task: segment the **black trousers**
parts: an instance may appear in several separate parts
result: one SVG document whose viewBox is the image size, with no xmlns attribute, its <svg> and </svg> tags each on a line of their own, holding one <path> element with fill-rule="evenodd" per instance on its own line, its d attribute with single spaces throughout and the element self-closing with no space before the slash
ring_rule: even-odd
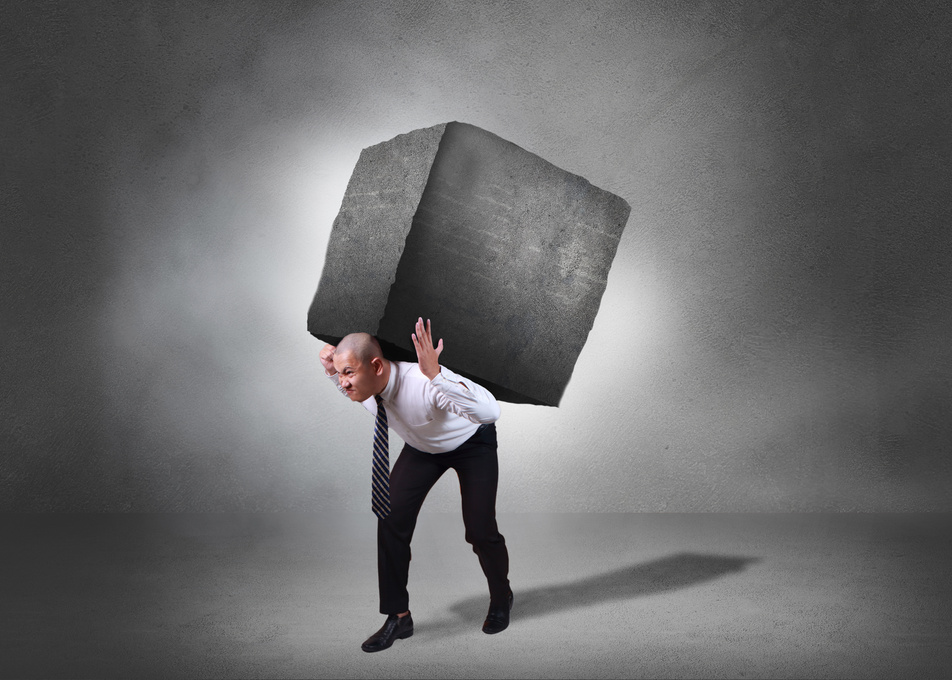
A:
<svg viewBox="0 0 952 680">
<path fill-rule="evenodd" d="M 484 425 L 468 440 L 451 453 L 430 454 L 405 445 L 393 467 L 390 477 L 390 513 L 386 519 L 378 521 L 378 577 L 380 596 L 380 612 L 387 615 L 401 613 L 410 609 L 407 585 L 411 555 L 410 544 L 419 512 L 426 495 L 446 470 L 453 467 L 459 478 L 466 540 L 478 557 L 489 586 L 491 603 L 501 605 L 508 602 L 509 586 L 508 576 L 509 559 L 504 537 L 498 531 L 495 514 L 498 473 L 497 446 L 495 424 Z"/>
</svg>

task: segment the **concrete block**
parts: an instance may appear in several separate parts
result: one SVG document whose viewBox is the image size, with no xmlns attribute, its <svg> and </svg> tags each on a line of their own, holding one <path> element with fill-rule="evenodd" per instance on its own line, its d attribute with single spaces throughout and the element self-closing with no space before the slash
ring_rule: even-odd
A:
<svg viewBox="0 0 952 680">
<path fill-rule="evenodd" d="M 350 332 L 365 331 L 377 336 L 391 359 L 415 361 L 410 333 L 417 317 L 432 319 L 434 336 L 445 341 L 440 363 L 485 385 L 499 400 L 557 406 L 595 318 L 630 207 L 624 200 L 493 134 L 472 125 L 455 122 L 417 130 L 362 150 L 333 227 L 321 279 L 308 315 L 308 331 L 331 344 Z"/>
</svg>

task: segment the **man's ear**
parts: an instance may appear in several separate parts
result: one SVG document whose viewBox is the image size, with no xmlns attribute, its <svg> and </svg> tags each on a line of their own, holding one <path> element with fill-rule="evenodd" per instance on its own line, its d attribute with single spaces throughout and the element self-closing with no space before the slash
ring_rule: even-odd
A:
<svg viewBox="0 0 952 680">
<path fill-rule="evenodd" d="M 382 375 L 383 369 L 383 360 L 378 357 L 373 357 L 370 362 L 375 374 L 378 375 Z"/>
</svg>

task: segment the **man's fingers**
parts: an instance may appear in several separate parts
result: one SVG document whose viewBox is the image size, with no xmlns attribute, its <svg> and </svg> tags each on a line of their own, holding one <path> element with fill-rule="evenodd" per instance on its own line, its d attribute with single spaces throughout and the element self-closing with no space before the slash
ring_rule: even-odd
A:
<svg viewBox="0 0 952 680">
<path fill-rule="evenodd" d="M 428 340 L 432 347 L 432 337 L 429 322 L 425 325 L 422 317 L 419 317 L 415 325 L 416 331 L 416 337 L 421 344 L 425 344 Z"/>
<path fill-rule="evenodd" d="M 423 318 L 419 316 L 415 326 L 416 332 L 411 334 L 414 345 L 419 352 L 424 347 L 428 350 L 434 350 L 432 336 L 432 325 L 431 320 L 427 319 L 425 324 Z M 438 345 L 435 350 L 438 355 L 442 350 L 442 339 L 440 339 Z"/>
</svg>

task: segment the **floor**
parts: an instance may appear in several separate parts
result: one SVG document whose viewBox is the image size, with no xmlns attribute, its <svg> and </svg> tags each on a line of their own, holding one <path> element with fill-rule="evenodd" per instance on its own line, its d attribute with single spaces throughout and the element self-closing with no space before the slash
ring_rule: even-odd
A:
<svg viewBox="0 0 952 680">
<path fill-rule="evenodd" d="M 510 548 L 515 605 L 510 629 L 492 637 L 479 631 L 489 600 L 476 558 L 465 543 L 458 515 L 423 512 L 415 537 L 410 589 L 415 635 L 378 654 L 363 654 L 359 644 L 382 624 L 376 601 L 373 515 L 0 515 L 0 603 L 0 678 L 322 678 L 847 678 L 952 677 L 952 515 L 772 514 L 752 515 L 621 514 L 503 515 L 498 522 Z"/>
</svg>

